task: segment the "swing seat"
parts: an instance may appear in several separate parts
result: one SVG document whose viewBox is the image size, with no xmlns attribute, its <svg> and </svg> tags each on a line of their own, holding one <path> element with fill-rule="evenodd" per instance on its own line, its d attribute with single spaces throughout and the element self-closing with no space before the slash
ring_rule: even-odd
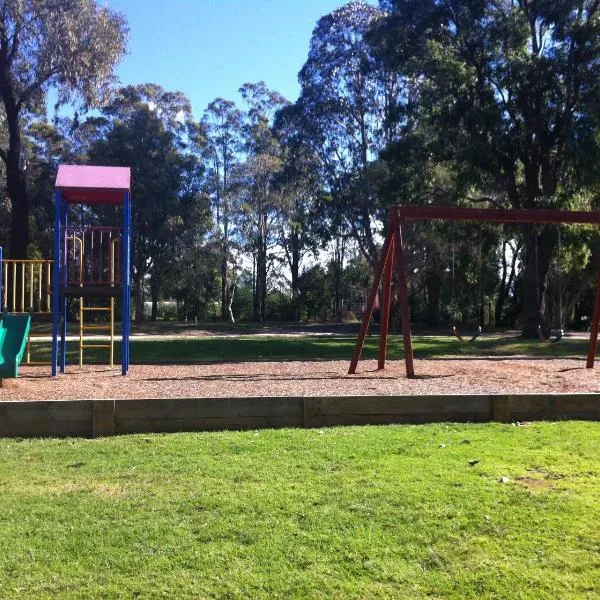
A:
<svg viewBox="0 0 600 600">
<path fill-rule="evenodd" d="M 561 341 L 562 337 L 563 337 L 564 333 L 563 329 L 550 330 L 549 335 L 546 335 L 543 330 L 541 325 L 538 325 L 537 331 L 540 338 L 543 341 L 554 343 Z"/>
<path fill-rule="evenodd" d="M 457 339 L 461 342 L 472 342 L 476 340 L 482 332 L 482 327 L 480 326 L 479 325 L 476 331 L 469 339 L 465 339 L 460 332 L 456 326 L 453 326 L 452 329 L 453 333 Z"/>
</svg>

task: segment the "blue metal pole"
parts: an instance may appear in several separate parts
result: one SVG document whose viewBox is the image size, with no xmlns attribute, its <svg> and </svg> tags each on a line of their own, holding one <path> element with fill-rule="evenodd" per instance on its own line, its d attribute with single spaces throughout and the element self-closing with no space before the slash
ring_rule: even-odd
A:
<svg viewBox="0 0 600 600">
<path fill-rule="evenodd" d="M 61 220 L 62 210 L 62 194 L 59 192 L 55 192 L 55 214 L 54 237 L 53 289 L 52 306 L 52 365 L 51 363 L 52 376 L 57 376 L 58 350 L 59 313 L 60 309 L 60 282 L 61 270 L 60 266 L 61 262 L 60 241 Z"/>
<path fill-rule="evenodd" d="M 3 308 L 3 249 L 4 248 L 0 247 L 0 313 L 2 312 Z"/>
<path fill-rule="evenodd" d="M 61 326 L 61 349 L 60 372 L 65 373 L 67 342 L 66 338 L 67 332 L 67 299 L 63 296 L 61 299 L 62 319 Z M 65 242 L 62 243 L 63 253 L 61 263 L 62 272 L 61 279 L 62 286 L 66 286 L 68 274 L 67 271 L 67 258 Z M 62 213 L 61 220 L 65 229 L 68 225 L 68 206 L 66 202 L 61 205 Z M 62 238 L 65 239 L 67 234 L 64 228 Z"/>
<path fill-rule="evenodd" d="M 122 375 L 127 375 L 129 367 L 129 346 L 130 324 L 131 275 L 130 252 L 131 228 L 131 202 L 130 193 L 126 192 L 124 196 L 123 218 L 124 218 L 123 238 L 122 281 L 123 292 L 122 305 Z"/>
</svg>

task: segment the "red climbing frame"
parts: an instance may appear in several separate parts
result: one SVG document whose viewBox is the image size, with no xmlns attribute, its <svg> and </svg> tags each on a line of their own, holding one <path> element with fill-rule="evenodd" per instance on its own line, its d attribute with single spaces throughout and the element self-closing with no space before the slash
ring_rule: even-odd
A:
<svg viewBox="0 0 600 600">
<path fill-rule="evenodd" d="M 382 370 L 385 366 L 391 297 L 391 283 L 394 266 L 396 270 L 397 288 L 403 334 L 404 350 L 407 378 L 415 376 L 409 312 L 407 283 L 402 246 L 402 225 L 408 221 L 420 220 L 469 221 L 505 223 L 520 223 L 591 224 L 600 225 L 600 212 L 566 211 L 547 209 L 529 209 L 513 210 L 436 207 L 395 206 L 390 209 L 388 232 L 386 236 L 363 318 L 360 331 L 349 370 L 350 375 L 355 373 L 368 330 L 379 288 L 383 284 L 383 298 L 380 323 L 380 339 L 378 368 Z M 600 271 L 597 276 L 596 296 L 586 363 L 586 368 L 593 368 L 595 359 L 598 338 L 600 315 Z"/>
</svg>

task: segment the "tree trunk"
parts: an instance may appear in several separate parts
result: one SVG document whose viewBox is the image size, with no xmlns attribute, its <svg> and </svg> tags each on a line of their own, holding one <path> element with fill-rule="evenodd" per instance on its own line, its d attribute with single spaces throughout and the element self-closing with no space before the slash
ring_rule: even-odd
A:
<svg viewBox="0 0 600 600">
<path fill-rule="evenodd" d="M 154 323 L 157 319 L 158 305 L 158 288 L 156 285 L 152 285 L 151 292 L 152 299 L 151 314 L 150 320 Z M 153 278 L 154 280 L 154 275 Z"/>
<path fill-rule="evenodd" d="M 228 309 L 230 304 L 228 278 L 229 245 L 229 229 L 228 216 L 227 213 L 224 217 L 224 230 L 221 248 L 222 255 L 221 258 L 221 320 L 225 322 L 228 320 Z"/>
<path fill-rule="evenodd" d="M 228 304 L 227 285 L 227 255 L 225 249 L 222 249 L 223 254 L 221 258 L 221 320 L 225 322 L 228 318 L 227 311 Z"/>
<path fill-rule="evenodd" d="M 258 322 L 259 318 L 259 306 L 258 299 L 259 295 L 258 284 L 258 278 L 257 274 L 259 270 L 258 265 L 259 257 L 259 253 L 256 249 L 253 255 L 253 263 L 252 284 L 252 288 L 253 296 L 252 294 L 253 304 L 253 320 Z"/>
<path fill-rule="evenodd" d="M 267 242 L 265 236 L 261 243 L 261 263 L 260 282 L 261 284 L 260 289 L 261 293 L 260 298 L 260 320 L 262 324 L 265 321 L 266 313 L 267 285 Z"/>
<path fill-rule="evenodd" d="M 538 338 L 538 327 L 547 325 L 544 321 L 543 317 L 547 275 L 551 257 L 556 243 L 556 231 L 546 227 L 538 236 L 529 224 L 525 229 L 525 263 L 523 277 L 523 308 L 521 316 L 522 332 L 522 338 Z"/>
<path fill-rule="evenodd" d="M 291 262 L 290 266 L 291 278 L 291 284 L 292 298 L 294 310 L 294 318 L 295 322 L 299 322 L 300 318 L 300 310 L 299 301 L 300 297 L 299 282 L 300 254 L 300 236 L 295 226 L 291 236 Z"/>
<path fill-rule="evenodd" d="M 29 238 L 28 223 L 29 211 L 25 178 L 18 167 L 8 166 L 12 162 L 9 158 L 7 165 L 6 177 L 7 181 L 7 192 L 11 202 L 11 225 L 9 243 L 9 257 L 13 259 L 26 259 L 27 255 Z"/>
<path fill-rule="evenodd" d="M 143 274 L 136 279 L 134 289 L 134 302 L 135 310 L 134 323 L 137 325 L 141 324 L 144 320 L 144 284 L 143 286 L 144 279 Z"/>
<path fill-rule="evenodd" d="M 228 292 L 228 304 L 227 309 L 229 320 L 229 322 L 233 325 L 237 324 L 236 323 L 232 307 L 234 299 L 236 284 L 234 281 L 231 287 Z"/>
<path fill-rule="evenodd" d="M 9 137 L 9 148 L 6 154 L 6 175 L 7 193 L 11 203 L 11 225 L 9 245 L 9 256 L 13 259 L 26 259 L 29 239 L 28 223 L 29 209 L 25 174 L 21 167 L 22 145 L 18 120 L 19 118 L 18 111 L 6 109 Z"/>
<path fill-rule="evenodd" d="M 334 258 L 333 262 L 334 274 L 334 309 L 335 319 L 338 323 L 342 321 L 343 313 L 343 297 L 342 280 L 344 264 L 345 243 L 342 237 L 338 236 L 335 241 Z"/>
</svg>

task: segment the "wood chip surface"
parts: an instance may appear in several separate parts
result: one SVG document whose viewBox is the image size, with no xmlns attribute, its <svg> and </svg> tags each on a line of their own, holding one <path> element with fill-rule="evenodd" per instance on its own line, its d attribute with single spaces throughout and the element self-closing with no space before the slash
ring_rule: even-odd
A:
<svg viewBox="0 0 600 600">
<path fill-rule="evenodd" d="M 586 370 L 584 360 L 564 359 L 535 360 L 519 358 L 491 359 L 476 359 L 416 360 L 415 367 L 418 377 L 410 380 L 404 377 L 404 362 L 391 360 L 384 371 L 378 371 L 376 361 L 361 361 L 356 375 L 347 375 L 349 361 L 313 361 L 216 363 L 188 365 L 133 365 L 127 378 L 122 377 L 118 368 L 111 369 L 104 366 L 68 367 L 67 373 L 54 379 L 49 374 L 49 367 L 22 366 L 18 380 L 5 380 L 0 390 L 0 400 L 39 400 L 149 398 L 288 396 L 447 394 L 501 394 L 539 392 L 600 392 L 600 370 Z"/>
</svg>

